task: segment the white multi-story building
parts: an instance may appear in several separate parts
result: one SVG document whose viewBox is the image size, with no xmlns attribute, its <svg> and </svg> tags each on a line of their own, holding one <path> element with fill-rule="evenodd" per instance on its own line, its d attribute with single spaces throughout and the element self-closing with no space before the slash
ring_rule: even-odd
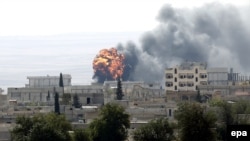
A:
<svg viewBox="0 0 250 141">
<path fill-rule="evenodd" d="M 206 63 L 190 62 L 185 62 L 180 65 L 181 66 L 176 66 L 172 68 L 167 68 L 165 71 L 165 90 L 168 91 L 196 91 L 198 87 L 196 86 L 201 85 L 207 85 L 207 80 L 208 80 L 207 76 Z"/>
</svg>

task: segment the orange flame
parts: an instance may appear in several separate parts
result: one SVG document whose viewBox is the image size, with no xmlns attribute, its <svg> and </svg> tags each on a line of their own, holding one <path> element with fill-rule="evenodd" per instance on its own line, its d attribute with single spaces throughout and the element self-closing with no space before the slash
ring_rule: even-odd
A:
<svg viewBox="0 0 250 141">
<path fill-rule="evenodd" d="M 111 74 L 109 75 L 111 75 L 113 79 L 115 79 L 122 76 L 124 68 L 124 64 L 123 63 L 125 58 L 123 54 L 119 54 L 115 48 L 112 48 L 108 49 L 104 49 L 100 50 L 98 55 L 94 58 L 93 63 L 93 68 L 95 72 L 98 71 L 102 72 L 105 75 Z"/>
</svg>

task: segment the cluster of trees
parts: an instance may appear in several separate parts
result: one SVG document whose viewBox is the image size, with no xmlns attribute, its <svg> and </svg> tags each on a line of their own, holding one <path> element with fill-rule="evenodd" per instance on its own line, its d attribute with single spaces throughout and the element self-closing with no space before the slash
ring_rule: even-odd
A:
<svg viewBox="0 0 250 141">
<path fill-rule="evenodd" d="M 45 115 L 41 114 L 36 115 L 32 117 L 21 116 L 16 119 L 16 125 L 11 132 L 11 137 L 13 141 L 37 141 L 52 140 L 50 139 L 61 141 L 68 141 L 70 140 L 70 136 L 69 132 L 72 128 L 71 129 L 71 124 L 67 121 L 63 115 L 59 115 L 54 113 L 50 113 Z"/>
<path fill-rule="evenodd" d="M 12 141 L 43 141 L 47 140 L 68 141 L 107 141 L 105 140 L 113 141 L 122 141 L 127 139 L 128 133 L 128 129 L 130 126 L 129 115 L 125 111 L 123 107 L 119 105 L 110 103 L 103 106 L 98 117 L 94 121 L 90 123 L 89 127 L 86 129 L 78 129 L 74 130 L 73 134 L 69 134 L 72 129 L 70 122 L 66 120 L 64 115 L 60 115 L 56 113 L 51 113 L 43 115 L 41 114 L 36 115 L 33 117 L 28 117 L 24 116 L 18 117 L 16 121 L 16 125 L 11 131 L 11 135 Z"/>
<path fill-rule="evenodd" d="M 146 124 L 134 130 L 131 135 L 135 141 L 169 141 L 174 140 L 191 141 L 198 141 L 202 140 L 207 141 L 222 140 L 226 140 L 226 125 L 235 124 L 249 124 L 250 102 L 246 101 L 241 101 L 233 104 L 220 100 L 214 100 L 209 103 L 209 106 L 197 102 L 193 103 L 180 103 L 178 109 L 175 113 L 175 118 L 177 122 L 169 123 L 168 118 L 161 118 L 153 120 Z M 45 140 L 72 141 L 104 141 L 108 140 L 111 141 L 125 141 L 128 137 L 128 130 L 130 126 L 130 119 L 124 108 L 118 104 L 110 103 L 101 108 L 98 118 L 94 119 L 94 121 L 90 123 L 89 127 L 85 129 L 80 129 L 74 130 L 74 134 L 70 134 L 68 131 L 73 130 L 70 124 L 63 115 L 52 113 L 44 115 L 36 115 L 33 117 L 28 117 L 22 116 L 17 118 L 16 123 L 16 127 L 11 131 L 12 141 L 29 141 L 33 140 L 40 141 Z"/>
</svg>

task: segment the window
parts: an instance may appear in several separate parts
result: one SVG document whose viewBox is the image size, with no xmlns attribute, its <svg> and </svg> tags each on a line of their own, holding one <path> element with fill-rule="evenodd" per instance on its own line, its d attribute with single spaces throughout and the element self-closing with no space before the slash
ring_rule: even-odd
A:
<svg viewBox="0 0 250 141">
<path fill-rule="evenodd" d="M 177 90 L 177 86 L 175 86 L 175 90 Z"/>
<path fill-rule="evenodd" d="M 175 74 L 177 74 L 177 69 L 175 68 L 174 72 L 175 70 Z"/>
<path fill-rule="evenodd" d="M 173 110 L 169 109 L 169 117 L 173 116 L 172 115 L 172 111 Z"/>
<path fill-rule="evenodd" d="M 198 69 L 196 67 L 195 71 L 196 75 L 198 73 Z"/>
<path fill-rule="evenodd" d="M 87 104 L 90 104 L 91 100 L 88 96 L 87 99 Z"/>
<path fill-rule="evenodd" d="M 173 75 L 171 74 L 166 74 L 166 78 L 169 79 L 173 78 Z"/>
<path fill-rule="evenodd" d="M 175 82 L 177 82 L 177 78 L 175 76 Z"/>
<path fill-rule="evenodd" d="M 196 77 L 196 82 L 198 82 L 198 77 Z"/>
<path fill-rule="evenodd" d="M 172 82 L 167 82 L 165 83 L 166 87 L 172 87 L 173 86 Z"/>
<path fill-rule="evenodd" d="M 205 74 L 200 74 L 200 78 L 207 78 L 207 75 Z"/>
</svg>

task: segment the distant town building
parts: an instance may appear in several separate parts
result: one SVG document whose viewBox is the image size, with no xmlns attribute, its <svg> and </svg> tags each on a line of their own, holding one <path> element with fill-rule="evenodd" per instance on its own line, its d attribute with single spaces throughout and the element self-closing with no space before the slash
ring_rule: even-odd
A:
<svg viewBox="0 0 250 141">
<path fill-rule="evenodd" d="M 71 94 L 71 98 L 73 102 L 73 97 L 76 93 L 77 94 L 79 98 L 79 102 L 83 105 L 94 105 L 92 104 L 102 105 L 104 104 L 103 87 L 103 85 L 97 84 L 93 84 L 89 85 L 80 85 L 68 86 L 64 88 L 64 93 L 68 93 Z"/>
<path fill-rule="evenodd" d="M 48 76 L 28 76 L 27 79 L 29 80 L 29 84 L 25 84 L 27 85 L 24 87 L 33 88 L 38 88 L 55 87 L 59 87 L 59 79 L 60 79 L 59 75 L 57 76 L 52 76 L 46 75 Z M 63 82 L 64 86 L 71 86 L 71 75 L 67 74 L 63 74 Z"/>
<path fill-rule="evenodd" d="M 63 92 L 63 88 L 58 87 L 52 88 L 54 87 L 38 88 L 29 88 L 23 87 L 21 88 L 8 88 L 8 93 L 7 97 L 8 101 L 16 101 L 17 104 L 24 104 L 28 103 L 41 104 L 48 104 L 50 105 L 54 103 L 54 96 L 55 92 L 58 92 L 61 96 Z"/>
<path fill-rule="evenodd" d="M 172 68 L 167 68 L 165 71 L 165 90 L 168 91 L 196 91 L 198 85 L 207 85 L 207 80 L 208 80 L 206 67 L 207 67 L 206 63 L 192 62 L 185 62 L 180 65 L 181 66 L 176 66 Z"/>
<path fill-rule="evenodd" d="M 124 95 L 123 100 L 133 100 L 144 101 L 148 100 L 152 98 L 158 98 L 164 96 L 165 96 L 164 91 L 161 84 L 159 83 L 146 83 L 142 81 L 122 81 L 122 90 Z M 117 81 L 105 81 L 103 85 L 104 93 L 104 103 L 107 103 L 111 101 L 116 99 L 116 95 Z"/>
<path fill-rule="evenodd" d="M 4 91 L 1 87 L 0 90 L 0 94 L 3 94 Z"/>
<path fill-rule="evenodd" d="M 48 76 L 28 76 L 27 78 L 29 82 L 29 83 L 24 86 L 26 87 L 16 88 L 8 88 L 8 93 L 7 98 L 9 102 L 20 104 L 21 103 L 25 104 L 26 103 L 46 104 L 53 104 L 54 102 L 54 96 L 55 92 L 58 92 L 60 96 L 61 95 L 63 94 L 63 88 L 60 88 L 59 85 L 59 79 L 60 79 L 59 75 L 57 76 L 52 76 L 46 75 Z M 67 74 L 63 74 L 63 80 L 64 86 L 71 86 L 71 75 Z"/>
<path fill-rule="evenodd" d="M 208 85 L 221 85 L 225 86 L 228 85 L 228 69 L 226 68 L 209 68 L 207 69 L 208 79 Z"/>
</svg>

